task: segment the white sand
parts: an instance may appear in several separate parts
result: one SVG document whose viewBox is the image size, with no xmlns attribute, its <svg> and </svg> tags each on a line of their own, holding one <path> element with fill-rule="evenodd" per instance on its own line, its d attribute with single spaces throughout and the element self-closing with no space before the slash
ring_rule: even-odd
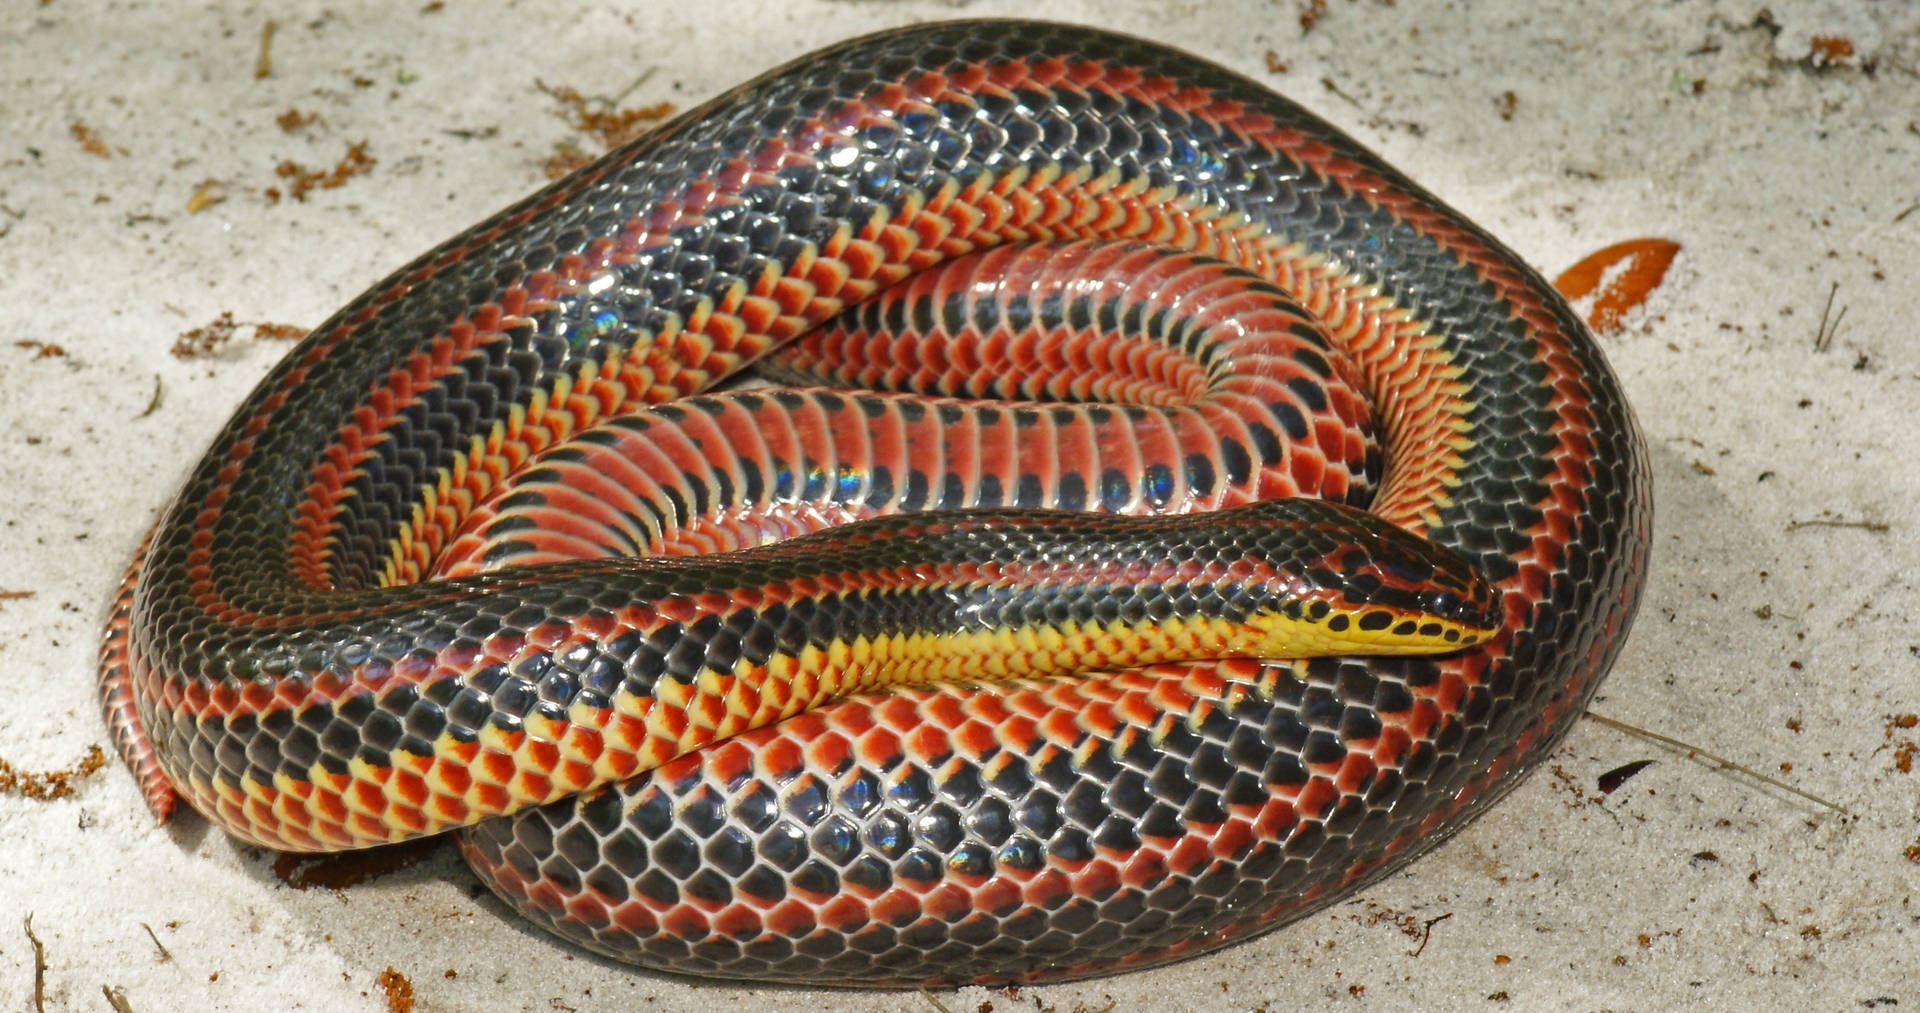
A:
<svg viewBox="0 0 1920 1013">
<path fill-rule="evenodd" d="M 1902 855 L 1920 832 L 1920 776 L 1896 769 L 1896 749 L 1920 731 L 1889 729 L 1890 715 L 1920 710 L 1919 402 L 1920 154 L 1920 13 L 1900 0 L 1457 3 L 1338 0 L 1303 37 L 1298 3 L 1064 2 L 1043 12 L 1154 36 L 1261 77 L 1345 126 L 1553 274 L 1595 249 L 1631 236 L 1667 236 L 1685 247 L 1668 281 L 1606 346 L 1647 429 L 1658 488 L 1658 550 L 1639 624 L 1595 709 L 1764 770 L 1847 808 L 1850 819 L 1586 721 L 1545 769 L 1479 823 L 1398 877 L 1280 932 L 1170 969 L 1066 986 L 940 994 L 948 1010 L 1632 1009 L 1909 1008 L 1920 1003 L 1920 867 Z M 219 316 L 307 325 L 424 247 L 542 182 L 541 163 L 571 133 L 535 81 L 609 95 L 652 72 L 624 101 L 690 104 L 763 68 L 861 30 L 933 17 L 1041 12 L 1033 3 L 766 3 L 767 16 L 722 28 L 709 5 L 470 3 L 149 4 L 18 0 L 0 28 L 0 506 L 6 537 L 0 600 L 0 757 L 23 769 L 67 765 L 104 739 L 91 679 L 97 623 L 125 557 L 214 431 L 284 346 L 251 342 L 190 362 L 167 355 L 175 334 Z M 138 1010 L 382 1010 L 375 978 L 389 964 L 411 978 L 420 1010 L 935 1009 L 917 994 L 775 991 L 667 978 L 611 965 L 529 930 L 476 888 L 451 854 L 342 893 L 285 889 L 263 855 L 188 817 L 156 830 L 117 763 L 54 803 L 0 795 L 0 1010 L 33 1008 L 26 913 L 45 946 L 47 1009 L 102 1009 L 111 984 Z M 324 167 L 364 139 L 375 170 L 301 202 L 262 199 L 281 159 Z M 1818 35 L 1850 39 L 1854 58 L 1820 71 L 1801 59 Z M 1832 285 L 1846 314 L 1827 350 L 1813 344 Z M 1604 798 L 1596 776 L 1639 758 L 1655 764 Z M 189 215 L 187 199 L 204 179 L 225 181 L 226 201 Z M 277 18 L 270 77 L 252 78 L 260 27 Z M 322 118 L 291 134 L 273 124 L 289 108 Z M 69 131 L 81 122 L 110 155 L 90 155 Z M 1439 918 L 1422 950 L 1399 927 Z M 1869 522 L 1880 527 L 1794 527 L 1804 521 Z"/>
</svg>

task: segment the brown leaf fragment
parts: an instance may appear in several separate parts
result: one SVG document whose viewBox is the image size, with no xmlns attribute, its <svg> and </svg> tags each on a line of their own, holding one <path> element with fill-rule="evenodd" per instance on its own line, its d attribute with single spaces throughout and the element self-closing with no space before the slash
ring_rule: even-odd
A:
<svg viewBox="0 0 1920 1013">
<path fill-rule="evenodd" d="M 378 163 L 366 153 L 367 143 L 363 141 L 349 146 L 345 156 L 329 169 L 310 170 L 291 160 L 284 161 L 275 166 L 274 173 L 288 181 L 287 195 L 302 201 L 308 193 L 315 189 L 330 189 L 339 187 L 352 177 L 365 174 Z M 281 191 L 277 187 L 266 190 L 270 202 L 277 202 Z"/>
<path fill-rule="evenodd" d="M 1327 5 L 1325 0 L 1307 0 L 1301 6 L 1299 21 L 1303 35 L 1312 30 L 1318 22 L 1327 12 Z"/>
<path fill-rule="evenodd" d="M 0 794 L 16 794 L 27 799 L 46 800 L 66 798 L 74 793 L 74 783 L 91 775 L 104 765 L 104 755 L 98 746 L 90 746 L 83 757 L 68 767 L 45 771 L 27 771 L 17 770 L 0 758 Z"/>
<path fill-rule="evenodd" d="M 376 980 L 386 995 L 387 1009 L 392 1013 L 410 1013 L 414 1004 L 413 991 L 410 981 L 389 965 L 385 970 L 378 975 Z"/>
<path fill-rule="evenodd" d="M 1852 40 L 1842 36 L 1813 36 L 1809 41 L 1809 51 L 1808 58 L 1814 67 L 1818 67 L 1845 62 L 1856 54 Z"/>
<path fill-rule="evenodd" d="M 536 80 L 539 89 L 565 106 L 570 111 L 566 121 L 574 128 L 593 135 L 607 148 L 613 148 L 639 135 L 653 123 L 671 114 L 675 108 L 671 102 L 664 102 L 630 108 L 619 108 L 614 100 L 585 97 L 572 87 L 560 86 L 550 87 Z"/>
<path fill-rule="evenodd" d="M 71 135 L 80 145 L 83 151 L 100 158 L 110 158 L 112 153 L 93 130 L 80 122 L 76 121 L 70 124 L 69 130 Z"/>
<path fill-rule="evenodd" d="M 275 118 L 276 124 L 285 132 L 292 133 L 320 121 L 318 114 L 302 112 L 292 107 Z"/>
<path fill-rule="evenodd" d="M 296 325 L 271 323 L 245 323 L 236 321 L 230 311 L 224 311 L 210 323 L 180 333 L 169 353 L 180 358 L 193 358 L 213 353 L 234 339 L 242 327 L 252 327 L 254 339 L 287 340 L 299 339 L 307 332 Z"/>
<path fill-rule="evenodd" d="M 1609 333 L 1617 328 L 1624 314 L 1641 304 L 1662 281 L 1680 247 L 1677 243 L 1662 238 L 1641 238 L 1622 242 L 1597 251 L 1561 273 L 1554 281 L 1555 289 L 1572 303 L 1593 296 L 1586 315 L 1587 324 L 1597 333 Z"/>
</svg>

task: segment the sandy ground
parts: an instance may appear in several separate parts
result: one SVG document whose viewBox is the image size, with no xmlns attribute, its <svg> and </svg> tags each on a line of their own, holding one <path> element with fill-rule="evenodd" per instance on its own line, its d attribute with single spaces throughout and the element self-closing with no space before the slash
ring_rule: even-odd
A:
<svg viewBox="0 0 1920 1013">
<path fill-rule="evenodd" d="M 1262 939 L 1161 971 L 1020 991 L 821 993 L 673 979 L 613 965 L 523 928 L 441 847 L 420 864 L 343 891 L 290 889 L 273 874 L 273 855 L 239 846 L 193 817 L 156 829 L 117 763 L 52 802 L 0 793 L 0 1010 L 36 1009 L 27 916 L 44 949 L 45 1009 L 107 1009 L 106 985 L 137 1010 L 384 1010 L 386 967 L 410 978 L 417 1010 L 822 1009 L 873 1011 L 1431 1009 L 1870 1009 L 1920 1005 L 1920 775 L 1904 769 L 1920 733 L 1898 719 L 1920 709 L 1920 471 L 1920 346 L 1912 340 L 1920 257 L 1920 8 L 1894 0 L 1442 3 L 1336 0 L 1303 32 L 1303 3 L 771 3 L 737 23 L 685 4 L 408 3 L 164 4 L 18 0 L 0 30 L 0 592 L 0 757 L 20 771 L 67 767 L 105 741 L 92 686 L 95 631 L 125 557 L 218 425 L 285 346 L 248 340 L 191 361 L 167 353 L 177 334 L 220 317 L 308 326 L 396 264 L 537 184 L 557 145 L 594 146 L 539 84 L 684 106 L 818 45 L 876 27 L 965 14 L 1043 13 L 1157 37 L 1260 77 L 1339 122 L 1552 273 L 1615 240 L 1663 235 L 1684 248 L 1665 284 L 1605 343 L 1648 432 L 1658 490 L 1658 546 L 1640 621 L 1595 711 L 1684 739 L 1827 800 L 1816 804 L 1588 720 L 1536 776 L 1472 828 L 1389 882 Z M 376 165 L 338 187 L 270 202 L 277 163 L 330 167 L 360 141 Z M 1609 795 L 1599 775 L 1640 759 L 1654 763 Z M 275 20 L 270 74 L 254 76 L 263 21 Z M 191 213 L 188 201 L 209 180 L 226 199 Z M 290 131 L 275 122 L 291 109 L 317 118 Z"/>
</svg>

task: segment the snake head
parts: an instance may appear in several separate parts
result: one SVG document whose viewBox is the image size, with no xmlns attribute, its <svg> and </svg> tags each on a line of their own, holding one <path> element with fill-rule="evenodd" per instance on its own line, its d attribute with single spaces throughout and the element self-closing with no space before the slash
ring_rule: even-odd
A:
<svg viewBox="0 0 1920 1013">
<path fill-rule="evenodd" d="M 1286 530 L 1293 562 L 1286 568 L 1294 580 L 1257 621 L 1278 644 L 1278 656 L 1450 653 L 1488 641 L 1499 632 L 1503 619 L 1501 602 L 1490 582 L 1458 552 L 1348 506 L 1312 500 L 1277 500 L 1236 508 L 1258 522 L 1278 522 L 1276 528 Z"/>
</svg>

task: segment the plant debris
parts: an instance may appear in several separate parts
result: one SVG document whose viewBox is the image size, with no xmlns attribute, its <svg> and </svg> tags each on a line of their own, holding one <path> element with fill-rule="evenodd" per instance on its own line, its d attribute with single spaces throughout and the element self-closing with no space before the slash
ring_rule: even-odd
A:
<svg viewBox="0 0 1920 1013">
<path fill-rule="evenodd" d="M 89 746 L 86 754 L 76 763 L 65 768 L 43 771 L 18 771 L 4 759 L 0 759 L 0 794 L 16 794 L 27 799 L 46 800 L 66 798 L 74 793 L 74 784 L 98 771 L 105 763 L 104 752 L 97 746 Z"/>
<path fill-rule="evenodd" d="M 538 89 L 563 104 L 568 110 L 565 120 L 574 129 L 593 135 L 606 151 L 632 140 L 674 111 L 674 105 L 666 101 L 622 110 L 617 103 L 650 76 L 650 72 L 640 76 L 619 95 L 609 98 L 584 96 L 569 86 L 550 86 L 536 79 Z M 563 143 L 545 167 L 548 177 L 558 179 L 591 160 L 591 156 L 576 145 Z"/>
<path fill-rule="evenodd" d="M 1595 252 L 1561 273 L 1553 282 L 1555 289 L 1571 302 L 1593 296 L 1586 315 L 1587 324 L 1599 335 L 1618 330 L 1621 318 L 1629 311 L 1639 306 L 1662 281 L 1680 247 L 1678 243 L 1660 238 L 1642 238 L 1622 242 Z"/>
<path fill-rule="evenodd" d="M 76 120 L 68 126 L 70 134 L 80 145 L 83 151 L 100 158 L 111 158 L 113 153 L 92 129 Z M 127 154 L 124 148 L 118 151 L 123 155 Z"/>
<path fill-rule="evenodd" d="M 390 965 L 376 977 L 379 984 L 386 994 L 387 1006 L 390 1013 L 409 1013 L 413 1008 L 413 993 L 410 981 Z"/>
<path fill-rule="evenodd" d="M 253 339 L 295 340 L 307 333 L 304 328 L 289 324 L 249 323 L 235 322 L 231 311 L 224 311 L 211 323 L 181 333 L 170 350 L 171 354 L 180 358 L 194 358 L 214 353 L 235 338 L 241 327 L 253 327 Z"/>
<path fill-rule="evenodd" d="M 345 155 L 329 169 L 318 170 L 308 169 L 291 160 L 285 160 L 275 166 L 274 173 L 289 182 L 286 195 L 296 200 L 304 200 L 307 194 L 315 189 L 332 189 L 341 186 L 349 179 L 369 172 L 378 162 L 366 153 L 367 142 L 361 141 L 349 146 Z M 283 194 L 278 187 L 269 187 L 264 191 L 269 203 L 278 203 Z"/>
</svg>

